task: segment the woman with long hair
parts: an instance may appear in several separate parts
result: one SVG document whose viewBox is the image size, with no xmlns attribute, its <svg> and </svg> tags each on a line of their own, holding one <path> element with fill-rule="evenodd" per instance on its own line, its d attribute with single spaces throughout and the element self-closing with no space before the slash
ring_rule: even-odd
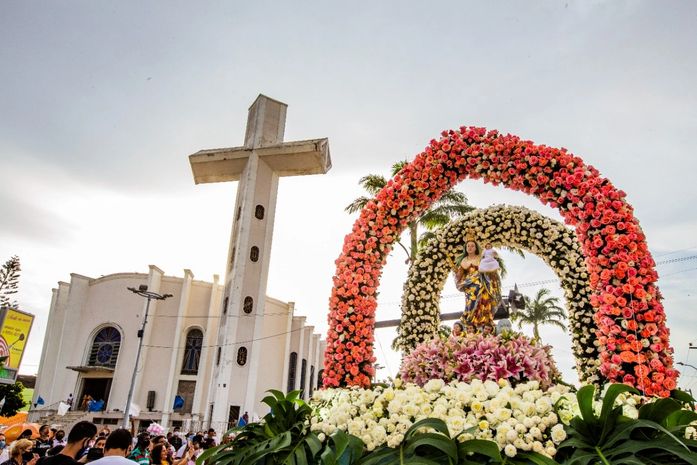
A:
<svg viewBox="0 0 697 465">
<path fill-rule="evenodd" d="M 481 272 L 479 269 L 481 254 L 479 246 L 473 238 L 468 238 L 465 244 L 465 251 L 458 259 L 456 263 L 455 277 L 458 290 L 464 292 L 466 297 L 465 308 L 461 320 L 466 324 L 468 323 L 478 327 L 493 326 L 493 315 L 501 300 L 501 283 L 498 272 Z"/>
<path fill-rule="evenodd" d="M 154 465 L 172 465 L 169 457 L 169 453 L 168 449 L 165 444 L 159 444 L 154 446 L 150 454 L 151 464 Z"/>
</svg>

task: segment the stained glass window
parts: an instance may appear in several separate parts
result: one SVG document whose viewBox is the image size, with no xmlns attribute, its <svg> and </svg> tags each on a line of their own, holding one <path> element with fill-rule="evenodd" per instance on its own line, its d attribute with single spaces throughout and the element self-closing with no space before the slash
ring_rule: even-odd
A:
<svg viewBox="0 0 697 465">
<path fill-rule="evenodd" d="M 184 374 L 197 374 L 198 372 L 203 340 L 203 334 L 201 330 L 197 329 L 193 329 L 188 332 L 186 339 L 184 355 L 181 373 Z"/>
<path fill-rule="evenodd" d="M 90 366 L 102 366 L 111 368 L 115 368 L 116 363 L 121 342 L 121 334 L 116 328 L 109 326 L 100 330 L 95 337 L 91 349 L 88 364 Z"/>
</svg>

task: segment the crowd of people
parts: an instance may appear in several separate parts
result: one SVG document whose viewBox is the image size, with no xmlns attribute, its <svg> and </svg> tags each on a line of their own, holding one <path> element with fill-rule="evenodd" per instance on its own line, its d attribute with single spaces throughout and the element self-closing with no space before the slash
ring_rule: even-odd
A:
<svg viewBox="0 0 697 465">
<path fill-rule="evenodd" d="M 38 438 L 32 439 L 34 432 L 29 429 L 25 431 L 11 444 L 6 444 L 4 435 L 0 432 L 0 465 L 69 465 L 90 463 L 96 465 L 144 465 L 195 465 L 196 458 L 206 449 L 218 445 L 217 435 L 214 429 L 203 432 L 183 434 L 177 426 L 166 435 L 152 435 L 147 432 L 143 432 L 134 437 L 130 430 L 118 429 L 111 431 L 105 427 L 100 432 L 92 422 L 82 421 L 74 425 L 67 436 L 63 430 L 52 429 L 47 425 L 40 426 Z"/>
</svg>

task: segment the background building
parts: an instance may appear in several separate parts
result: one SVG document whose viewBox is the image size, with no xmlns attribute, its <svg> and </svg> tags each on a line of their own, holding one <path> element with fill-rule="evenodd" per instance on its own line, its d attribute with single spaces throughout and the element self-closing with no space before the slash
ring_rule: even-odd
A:
<svg viewBox="0 0 697 465">
<path fill-rule="evenodd" d="M 263 314 L 256 314 L 253 302 L 245 306 L 241 315 L 227 314 L 227 303 L 222 302 L 223 288 L 215 275 L 213 283 L 195 280 L 191 270 L 185 270 L 183 278 L 165 276 L 162 270 L 151 264 L 149 273 L 118 273 L 94 279 L 72 273 L 70 283 L 62 282 L 54 289 L 30 418 L 37 420 L 53 412 L 72 393 L 75 399 L 74 410 L 79 410 L 85 395 L 104 402 L 103 411 L 87 413 L 73 413 L 61 422 L 57 417 L 49 420 L 65 423 L 88 417 L 97 423 L 118 424 L 123 415 L 138 347 L 138 334 L 145 310 L 145 300 L 125 289 L 146 284 L 151 291 L 172 294 L 172 299 L 151 302 L 148 322 L 143 337 L 143 351 L 135 384 L 134 404 L 141 410 L 135 418 L 138 427 L 155 420 L 165 426 L 177 425 L 194 429 L 211 426 L 221 431 L 246 411 L 242 386 L 246 378 L 234 376 L 236 371 L 256 377 L 256 403 L 248 410 L 249 416 L 266 414 L 266 408 L 259 401 L 268 389 L 288 390 L 302 389 L 306 399 L 318 385 L 323 365 L 324 342 L 303 317 L 294 316 L 294 304 L 266 297 Z M 245 318 L 254 318 L 264 328 L 257 341 L 260 352 L 258 367 L 245 367 L 251 358 L 252 335 L 242 335 L 226 344 L 235 346 L 230 359 L 221 359 L 220 333 L 229 331 L 229 325 L 242 325 Z M 211 422 L 213 383 L 217 372 L 227 365 L 234 377 L 224 388 L 231 391 L 227 422 Z M 40 396 L 45 404 L 34 406 Z"/>
</svg>

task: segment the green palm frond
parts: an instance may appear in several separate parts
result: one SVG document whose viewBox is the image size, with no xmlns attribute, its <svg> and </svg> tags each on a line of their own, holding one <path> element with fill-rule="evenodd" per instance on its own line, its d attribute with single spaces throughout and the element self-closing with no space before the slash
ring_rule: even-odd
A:
<svg viewBox="0 0 697 465">
<path fill-rule="evenodd" d="M 447 225 L 450 221 L 451 217 L 444 213 L 432 210 L 429 210 L 418 219 L 418 224 L 424 227 L 428 230 L 433 230 L 440 227 Z"/>
<path fill-rule="evenodd" d="M 444 193 L 436 203 L 463 204 L 467 204 L 468 200 L 465 194 L 461 192 L 455 190 L 451 190 Z M 474 206 L 469 208 L 474 209 Z"/>
<path fill-rule="evenodd" d="M 393 177 L 400 171 L 408 164 L 408 160 L 403 160 L 397 162 L 392 165 L 392 175 Z"/>
<path fill-rule="evenodd" d="M 432 231 L 424 231 L 426 232 L 422 233 L 418 240 L 418 247 L 421 248 L 425 246 L 432 238 L 436 237 L 436 233 Z"/>
<path fill-rule="evenodd" d="M 550 295 L 551 291 L 545 288 L 541 288 L 537 292 L 534 299 L 525 299 L 526 304 L 525 308 L 520 310 L 512 315 L 512 320 L 516 322 L 521 329 L 523 325 L 532 325 L 537 336 L 537 326 L 547 325 L 556 326 L 565 331 L 568 330 L 563 320 L 566 320 L 566 310 L 559 305 L 559 298 Z"/>
<path fill-rule="evenodd" d="M 370 174 L 363 177 L 359 180 L 359 183 L 370 195 L 375 196 L 380 190 L 384 188 L 388 181 L 382 175 Z"/>
<path fill-rule="evenodd" d="M 346 213 L 352 214 L 359 211 L 363 209 L 368 202 L 373 199 L 363 196 L 361 196 L 349 204 L 345 209 Z"/>
<path fill-rule="evenodd" d="M 517 255 L 521 257 L 522 258 L 526 258 L 525 254 L 523 250 L 515 247 L 507 246 L 503 246 L 502 248 L 507 251 Z"/>
</svg>

